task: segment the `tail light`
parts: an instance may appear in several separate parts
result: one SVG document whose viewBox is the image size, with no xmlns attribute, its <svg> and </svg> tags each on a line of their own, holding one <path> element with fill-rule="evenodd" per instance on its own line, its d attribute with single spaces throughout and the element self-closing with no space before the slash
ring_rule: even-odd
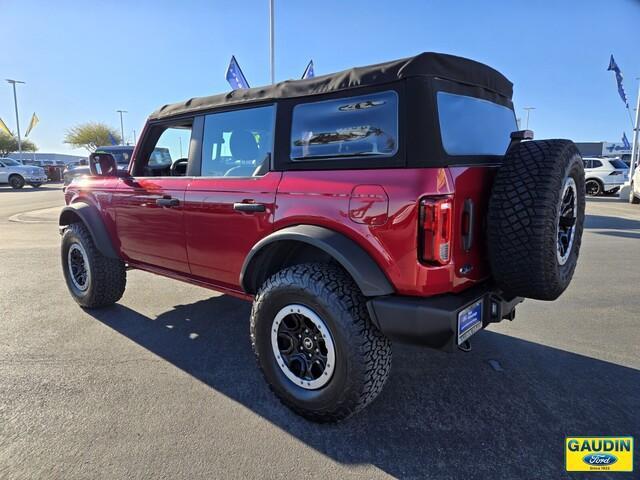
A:
<svg viewBox="0 0 640 480">
<path fill-rule="evenodd" d="M 451 247 L 453 202 L 451 197 L 441 197 L 439 198 L 425 198 L 420 201 L 420 225 L 421 259 L 426 262 L 436 263 L 442 265 L 448 264 L 450 260 Z"/>
<path fill-rule="evenodd" d="M 618 171 L 616 170 L 612 172 L 608 175 L 611 176 L 622 175 L 623 173 L 622 171 Z"/>
</svg>

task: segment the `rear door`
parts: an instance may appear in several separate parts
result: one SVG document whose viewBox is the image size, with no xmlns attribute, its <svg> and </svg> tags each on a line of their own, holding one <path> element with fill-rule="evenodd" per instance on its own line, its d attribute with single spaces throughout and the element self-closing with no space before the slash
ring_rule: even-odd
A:
<svg viewBox="0 0 640 480">
<path fill-rule="evenodd" d="M 275 125 L 275 104 L 209 114 L 204 116 L 200 167 L 187 188 L 185 202 L 186 243 L 191 273 L 205 281 L 228 289 L 239 290 L 239 276 L 242 265 L 251 248 L 262 238 L 272 232 L 275 207 L 275 195 L 282 173 L 270 171 Z"/>
<path fill-rule="evenodd" d="M 185 193 L 190 177 L 185 175 L 192 129 L 192 119 L 182 119 L 176 122 L 170 122 L 154 125 L 146 129 L 141 139 L 141 146 L 136 153 L 133 166 L 132 175 L 121 180 L 113 200 L 116 213 L 116 224 L 122 251 L 130 261 L 182 273 L 189 273 L 184 226 L 184 207 Z"/>
</svg>

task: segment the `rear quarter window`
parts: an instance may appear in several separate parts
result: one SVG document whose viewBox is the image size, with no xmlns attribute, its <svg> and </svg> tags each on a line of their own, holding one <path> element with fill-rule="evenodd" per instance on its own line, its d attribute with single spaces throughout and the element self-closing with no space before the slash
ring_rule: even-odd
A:
<svg viewBox="0 0 640 480">
<path fill-rule="evenodd" d="M 347 157 L 389 157 L 395 155 L 398 149 L 398 96 L 394 90 L 363 95 L 296 105 L 293 109 L 290 154 L 291 161 L 299 161 L 323 159 L 337 159 Z"/>
<path fill-rule="evenodd" d="M 500 156 L 504 155 L 510 143 L 510 133 L 517 130 L 515 115 L 512 109 L 486 100 L 468 96 L 439 91 L 437 95 L 437 106 L 442 145 L 446 153 L 451 156 L 495 155 Z"/>
</svg>

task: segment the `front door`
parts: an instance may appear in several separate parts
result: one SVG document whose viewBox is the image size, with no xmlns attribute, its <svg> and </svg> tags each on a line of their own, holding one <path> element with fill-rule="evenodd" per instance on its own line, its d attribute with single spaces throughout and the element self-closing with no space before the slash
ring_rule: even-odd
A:
<svg viewBox="0 0 640 480">
<path fill-rule="evenodd" d="M 185 202 L 185 221 L 187 250 L 192 274 L 210 283 L 232 290 L 239 290 L 239 276 L 242 265 L 251 248 L 262 238 L 272 232 L 275 209 L 275 195 L 282 173 L 270 171 L 270 160 L 272 156 L 276 107 L 271 105 L 211 114 L 204 117 L 201 167 L 187 188 Z"/>
<path fill-rule="evenodd" d="M 190 178 L 186 174 L 193 120 L 183 119 L 178 122 L 161 123 L 148 127 L 143 134 L 139 148 L 135 152 L 130 177 L 121 178 L 114 200 L 116 216 L 116 224 L 122 252 L 130 262 L 183 273 L 189 273 L 185 239 L 184 206 L 186 188 Z"/>
</svg>

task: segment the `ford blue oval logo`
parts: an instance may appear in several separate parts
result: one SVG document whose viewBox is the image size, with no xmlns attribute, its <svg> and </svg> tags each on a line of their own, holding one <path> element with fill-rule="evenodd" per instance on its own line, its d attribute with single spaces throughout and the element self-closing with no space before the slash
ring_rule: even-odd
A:
<svg viewBox="0 0 640 480">
<path fill-rule="evenodd" d="M 606 453 L 591 453 L 583 457 L 583 462 L 589 465 L 594 465 L 594 466 L 598 465 L 603 466 L 611 465 L 617 462 L 618 458 L 614 455 Z"/>
</svg>

